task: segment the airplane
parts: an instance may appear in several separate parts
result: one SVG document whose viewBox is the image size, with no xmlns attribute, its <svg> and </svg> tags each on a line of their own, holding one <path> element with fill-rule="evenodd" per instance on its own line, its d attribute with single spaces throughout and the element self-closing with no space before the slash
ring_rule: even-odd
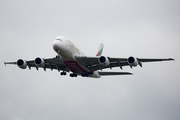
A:
<svg viewBox="0 0 180 120">
<path fill-rule="evenodd" d="M 61 76 L 62 75 L 66 75 L 67 72 L 71 72 L 69 77 L 76 77 L 79 75 L 83 77 L 85 77 L 100 78 L 101 76 L 116 75 L 132 75 L 132 73 L 128 72 L 104 72 L 101 70 L 108 68 L 112 69 L 112 68 L 116 67 L 120 67 L 121 70 L 123 66 L 129 66 L 132 68 L 138 66 L 142 67 L 142 62 L 150 62 L 163 61 L 167 61 L 174 60 L 173 58 L 163 59 L 154 59 L 138 58 L 131 56 L 128 58 L 114 58 L 103 56 L 102 55 L 103 50 L 104 46 L 101 42 L 97 53 L 96 56 L 90 57 L 91 56 L 86 56 L 67 38 L 62 36 L 58 36 L 54 41 L 53 44 L 53 48 L 54 50 L 57 54 L 57 56 L 52 58 L 42 58 L 38 57 L 33 60 L 26 60 L 20 59 L 16 61 L 18 62 L 4 62 L 5 66 L 7 64 L 14 64 L 18 66 L 19 68 L 24 69 L 34 67 L 38 70 L 39 68 L 43 68 L 45 72 L 47 68 L 52 70 L 55 69 L 59 71 Z"/>
</svg>

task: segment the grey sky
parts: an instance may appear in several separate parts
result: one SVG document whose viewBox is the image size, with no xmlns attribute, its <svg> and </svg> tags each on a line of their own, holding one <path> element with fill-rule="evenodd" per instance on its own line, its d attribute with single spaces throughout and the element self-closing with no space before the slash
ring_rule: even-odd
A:
<svg viewBox="0 0 180 120">
<path fill-rule="evenodd" d="M 14 1 L 0 0 L 0 37 L 1 45 L 0 50 L 1 56 L 0 63 L 0 119 L 3 120 L 55 120 L 59 119 L 66 120 L 94 119 L 117 120 L 121 119 L 126 120 L 180 120 L 180 79 L 179 68 L 180 64 L 179 60 L 180 42 L 180 0 L 135 0 L 120 0 L 102 1 L 88 0 L 84 1 L 80 0 L 74 1 L 69 0 L 63 1 L 56 0 L 52 1 L 39 0 L 33 1 L 18 0 Z M 132 55 L 136 57 L 153 58 L 165 58 L 172 57 L 177 60 L 174 62 L 167 62 L 147 63 L 143 64 L 143 68 L 137 67 L 132 69 L 124 66 L 123 71 L 132 72 L 134 76 L 119 76 L 103 77 L 99 79 L 81 78 L 82 77 L 73 78 L 60 76 L 58 72 L 47 70 L 45 73 L 41 68 L 37 73 L 36 69 L 28 70 L 20 70 L 17 66 L 9 65 L 5 67 L 3 61 L 15 61 L 20 58 L 25 59 L 34 59 L 37 57 L 53 57 L 57 54 L 52 49 L 53 40 L 60 35 L 68 37 L 84 54 L 94 57 L 101 42 L 105 45 L 103 55 L 115 57 L 128 57 Z M 111 71 L 122 71 L 118 68 L 115 68 Z"/>
</svg>

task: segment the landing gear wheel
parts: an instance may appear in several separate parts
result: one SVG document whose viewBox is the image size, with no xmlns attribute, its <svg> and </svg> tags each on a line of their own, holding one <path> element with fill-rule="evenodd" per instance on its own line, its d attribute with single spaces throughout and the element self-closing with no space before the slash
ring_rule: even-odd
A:
<svg viewBox="0 0 180 120">
<path fill-rule="evenodd" d="M 88 75 L 93 75 L 93 72 L 91 71 L 92 72 L 88 72 Z"/>
<path fill-rule="evenodd" d="M 73 74 L 75 73 L 71 74 L 70 73 L 70 77 L 77 77 L 77 74 Z"/>
<path fill-rule="evenodd" d="M 88 73 L 82 73 L 81 76 L 84 77 L 88 77 Z"/>
<path fill-rule="evenodd" d="M 66 72 L 62 72 L 59 74 L 63 75 L 66 75 Z"/>
</svg>

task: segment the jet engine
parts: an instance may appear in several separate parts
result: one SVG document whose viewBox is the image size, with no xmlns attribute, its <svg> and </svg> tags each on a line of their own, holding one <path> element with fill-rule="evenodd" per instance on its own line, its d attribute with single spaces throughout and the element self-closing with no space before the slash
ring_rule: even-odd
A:
<svg viewBox="0 0 180 120">
<path fill-rule="evenodd" d="M 37 57 L 34 61 L 35 65 L 38 67 L 44 67 L 45 65 L 45 61 L 41 58 Z"/>
<path fill-rule="evenodd" d="M 27 68 L 27 64 L 25 60 L 19 59 L 17 62 L 17 66 L 22 69 L 26 69 Z"/>
<path fill-rule="evenodd" d="M 107 67 L 110 63 L 108 58 L 104 56 L 100 56 L 100 58 L 98 60 L 101 65 L 106 67 L 106 65 Z"/>
<path fill-rule="evenodd" d="M 127 61 L 130 66 L 136 67 L 138 65 L 138 61 L 134 56 L 133 58 L 132 56 L 128 58 Z"/>
</svg>

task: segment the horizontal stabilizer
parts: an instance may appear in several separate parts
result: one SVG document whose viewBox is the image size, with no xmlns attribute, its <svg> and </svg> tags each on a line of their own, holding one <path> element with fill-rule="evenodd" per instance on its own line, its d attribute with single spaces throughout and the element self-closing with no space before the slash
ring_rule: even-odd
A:
<svg viewBox="0 0 180 120">
<path fill-rule="evenodd" d="M 102 76 L 113 75 L 134 75 L 132 73 L 126 72 L 100 72 L 98 73 Z"/>
</svg>

